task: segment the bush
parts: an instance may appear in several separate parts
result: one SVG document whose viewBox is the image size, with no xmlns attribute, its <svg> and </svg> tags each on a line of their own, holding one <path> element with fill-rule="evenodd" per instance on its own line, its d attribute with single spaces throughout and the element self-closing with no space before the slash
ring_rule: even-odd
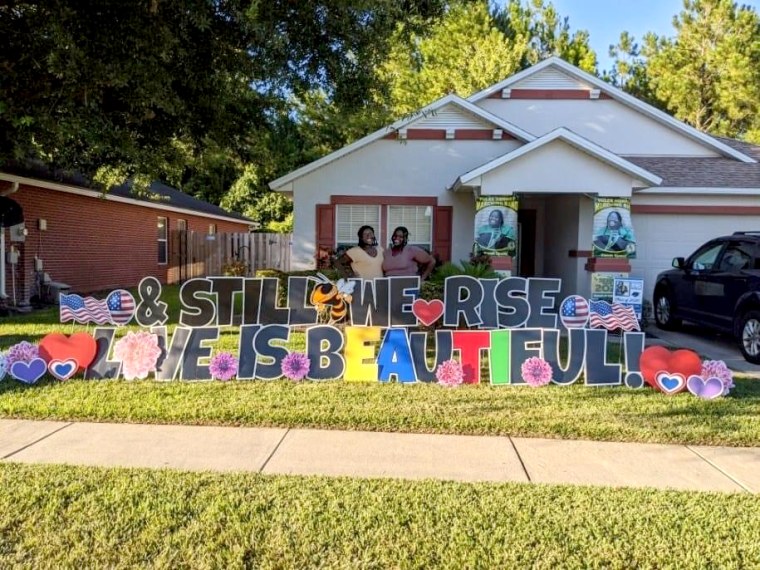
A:
<svg viewBox="0 0 760 570">
<path fill-rule="evenodd" d="M 490 256 L 483 254 L 476 256 L 471 256 L 470 262 L 462 260 L 459 264 L 450 262 L 446 262 L 436 268 L 427 281 L 422 284 L 421 295 L 425 300 L 439 299 L 443 299 L 445 279 L 449 277 L 465 275 L 480 279 L 491 278 L 499 278 L 499 275 L 492 269 Z"/>
</svg>

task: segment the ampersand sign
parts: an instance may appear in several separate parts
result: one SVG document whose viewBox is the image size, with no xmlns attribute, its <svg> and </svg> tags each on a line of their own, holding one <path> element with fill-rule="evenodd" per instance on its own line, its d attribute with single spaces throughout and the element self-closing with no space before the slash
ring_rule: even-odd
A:
<svg viewBox="0 0 760 570">
<path fill-rule="evenodd" d="M 138 324 L 143 327 L 150 327 L 160 325 L 164 325 L 168 319 L 167 310 L 168 305 L 160 300 L 162 290 L 161 283 L 154 277 L 145 277 L 141 281 L 138 287 L 138 294 L 140 298 L 140 302 L 136 309 L 135 318 Z"/>
</svg>

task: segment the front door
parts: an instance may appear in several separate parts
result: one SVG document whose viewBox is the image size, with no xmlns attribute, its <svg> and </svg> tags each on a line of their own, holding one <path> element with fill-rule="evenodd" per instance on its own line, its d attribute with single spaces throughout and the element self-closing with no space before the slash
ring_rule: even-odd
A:
<svg viewBox="0 0 760 570">
<path fill-rule="evenodd" d="M 519 234 L 518 238 L 517 269 L 516 274 L 521 277 L 531 277 L 535 276 L 535 255 L 536 233 L 536 210 L 520 208 L 518 212 L 518 220 Z"/>
</svg>

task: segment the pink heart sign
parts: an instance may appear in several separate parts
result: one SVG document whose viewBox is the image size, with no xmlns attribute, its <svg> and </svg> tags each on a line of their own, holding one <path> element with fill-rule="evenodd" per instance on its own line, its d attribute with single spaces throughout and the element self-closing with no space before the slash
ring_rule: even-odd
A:
<svg viewBox="0 0 760 570">
<path fill-rule="evenodd" d="M 436 299 L 429 301 L 429 302 L 423 299 L 416 299 L 412 305 L 412 312 L 423 325 L 430 326 L 442 316 L 444 311 L 444 303 L 440 300 Z"/>
<path fill-rule="evenodd" d="M 692 394 L 698 397 L 709 400 L 720 397 L 723 393 L 724 388 L 721 380 L 715 377 L 711 377 L 706 380 L 699 376 L 691 375 L 687 381 L 687 390 Z"/>
</svg>

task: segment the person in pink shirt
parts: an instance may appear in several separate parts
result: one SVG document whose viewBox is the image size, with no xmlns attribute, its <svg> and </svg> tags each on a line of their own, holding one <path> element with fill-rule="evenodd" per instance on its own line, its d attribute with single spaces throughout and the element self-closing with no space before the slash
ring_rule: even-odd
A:
<svg viewBox="0 0 760 570">
<path fill-rule="evenodd" d="M 408 245 L 409 230 L 405 227 L 400 226 L 394 229 L 391 240 L 391 248 L 384 258 L 382 266 L 384 276 L 388 277 L 397 276 L 410 276 L 419 275 L 423 281 L 427 279 L 435 267 L 435 258 L 420 247 Z"/>
</svg>

